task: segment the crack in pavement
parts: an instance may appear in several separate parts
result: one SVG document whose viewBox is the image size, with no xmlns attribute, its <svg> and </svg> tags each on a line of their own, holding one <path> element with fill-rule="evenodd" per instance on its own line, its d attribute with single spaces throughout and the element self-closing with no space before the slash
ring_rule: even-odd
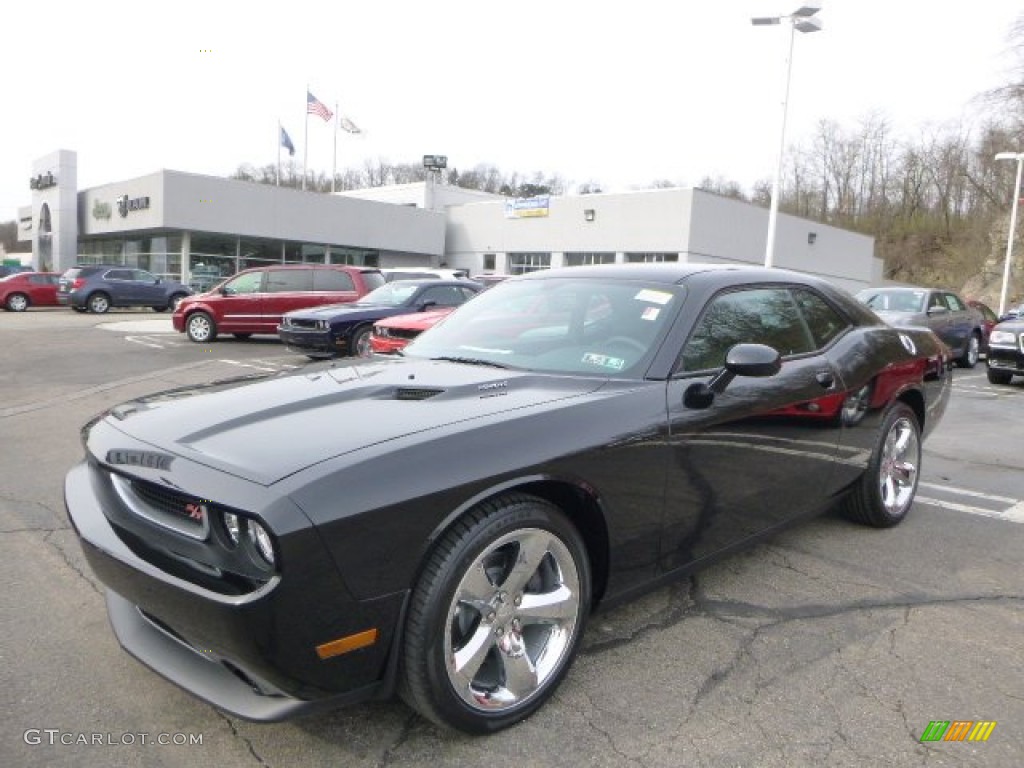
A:
<svg viewBox="0 0 1024 768">
<path fill-rule="evenodd" d="M 57 529 L 48 533 L 43 537 L 43 541 L 57 552 L 66 565 L 94 591 L 101 597 L 105 597 L 105 593 L 103 589 L 98 586 L 96 582 L 71 561 L 66 551 L 60 544 L 53 540 L 54 535 L 63 531 L 65 529 Z"/>
<path fill-rule="evenodd" d="M 416 723 L 419 719 L 419 715 L 413 712 L 405 719 L 399 732 L 394 741 L 383 752 L 380 758 L 376 764 L 377 768 L 385 768 L 390 765 L 395 752 L 403 746 L 410 738 Z"/>
<path fill-rule="evenodd" d="M 598 725 L 592 716 L 585 714 L 584 719 L 589 727 L 604 738 L 613 752 L 631 764 L 644 765 L 646 755 L 642 755 L 634 757 L 629 755 L 619 748 L 613 736 L 606 730 Z M 582 694 L 589 704 L 592 712 L 602 713 L 605 711 L 596 704 L 593 698 L 583 689 Z"/>
<path fill-rule="evenodd" d="M 217 709 L 213 709 L 214 713 L 223 720 L 228 726 L 233 737 L 243 742 L 247 747 L 249 752 L 261 766 L 266 766 L 270 768 L 270 764 L 266 762 L 262 756 L 258 753 L 250 740 L 239 732 L 231 719 L 224 713 Z"/>
</svg>

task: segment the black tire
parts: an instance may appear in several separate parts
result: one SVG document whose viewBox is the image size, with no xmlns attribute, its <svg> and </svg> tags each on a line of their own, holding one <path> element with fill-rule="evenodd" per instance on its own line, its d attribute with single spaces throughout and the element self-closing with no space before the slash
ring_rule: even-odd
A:
<svg viewBox="0 0 1024 768">
<path fill-rule="evenodd" d="M 168 309 L 175 310 L 180 302 L 185 298 L 186 298 L 187 294 L 179 292 L 171 295 L 168 302 L 167 306 L 164 308 Z"/>
<path fill-rule="evenodd" d="M 247 340 L 251 338 L 253 334 L 248 332 L 243 332 L 239 333 L 233 333 L 234 338 L 243 341 Z"/>
<path fill-rule="evenodd" d="M 88 311 L 86 307 L 72 306 L 71 308 L 76 312 L 80 313 L 84 313 Z"/>
<path fill-rule="evenodd" d="M 552 695 L 575 658 L 589 610 L 591 590 L 589 562 L 584 544 L 576 528 L 557 507 L 533 496 L 509 495 L 481 505 L 456 522 L 433 551 L 410 598 L 400 665 L 399 690 L 404 700 L 419 713 L 437 724 L 473 733 L 490 733 L 509 726 L 531 715 Z"/>
<path fill-rule="evenodd" d="M 351 356 L 364 358 L 372 356 L 372 348 L 370 339 L 372 327 L 368 325 L 364 325 L 359 327 L 352 332 L 349 348 Z"/>
<path fill-rule="evenodd" d="M 168 307 L 164 306 L 154 306 L 150 308 L 155 312 L 160 313 L 167 311 Z"/>
<path fill-rule="evenodd" d="M 85 306 L 89 312 L 97 314 L 103 314 L 109 311 L 111 305 L 109 296 L 101 290 L 90 295 L 87 300 Z"/>
<path fill-rule="evenodd" d="M 987 378 L 990 383 L 998 385 L 1007 385 L 1011 383 L 1014 374 L 1011 372 L 995 370 L 991 368 L 987 368 Z"/>
<path fill-rule="evenodd" d="M 956 364 L 960 367 L 968 369 L 973 369 L 977 363 L 980 355 L 981 341 L 980 335 L 976 332 L 972 332 L 969 338 L 962 356 L 956 360 Z"/>
<path fill-rule="evenodd" d="M 208 313 L 198 311 L 189 315 L 185 321 L 185 331 L 188 338 L 192 341 L 198 343 L 208 343 L 214 341 L 218 334 L 216 323 Z"/>
<path fill-rule="evenodd" d="M 857 522 L 879 528 L 894 527 L 904 519 L 912 504 L 916 494 L 921 464 L 921 447 L 920 426 L 913 410 L 901 401 L 891 406 L 882 423 L 879 440 L 874 450 L 864 475 L 845 500 L 843 510 L 848 517 Z"/>
<path fill-rule="evenodd" d="M 22 293 L 12 293 L 7 298 L 4 306 L 8 311 L 19 312 L 25 312 L 31 303 L 27 295 Z"/>
</svg>

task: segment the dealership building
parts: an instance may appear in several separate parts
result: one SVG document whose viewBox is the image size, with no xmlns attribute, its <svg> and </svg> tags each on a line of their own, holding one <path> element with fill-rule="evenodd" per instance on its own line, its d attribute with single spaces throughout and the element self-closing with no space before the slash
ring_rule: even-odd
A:
<svg viewBox="0 0 1024 768">
<path fill-rule="evenodd" d="M 337 263 L 386 267 L 445 266 L 481 273 L 519 274 L 552 267 L 602 263 L 659 262 L 763 263 L 768 210 L 692 188 L 681 188 L 514 199 L 428 181 L 420 183 L 327 194 L 168 170 L 78 190 L 76 153 L 62 149 L 34 162 L 30 179 L 31 205 L 19 210 L 19 240 L 31 241 L 33 267 L 60 271 L 81 263 L 120 263 L 188 283 L 194 272 L 226 276 L 246 268 L 274 263 Z M 815 274 L 852 291 L 882 281 L 882 263 L 874 257 L 874 238 L 781 213 L 777 223 L 775 265 Z"/>
</svg>

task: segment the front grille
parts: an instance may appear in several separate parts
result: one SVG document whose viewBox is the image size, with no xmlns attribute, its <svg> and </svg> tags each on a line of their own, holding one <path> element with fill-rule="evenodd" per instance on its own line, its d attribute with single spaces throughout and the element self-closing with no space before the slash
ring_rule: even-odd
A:
<svg viewBox="0 0 1024 768">
<path fill-rule="evenodd" d="M 210 516 L 216 506 L 213 502 L 153 482 L 137 479 L 130 479 L 112 473 L 113 486 L 127 507 L 137 515 L 161 526 L 195 539 L 203 540 L 207 538 L 210 528 Z"/>
<path fill-rule="evenodd" d="M 422 331 L 399 328 L 393 328 L 389 330 L 391 337 L 410 340 L 416 338 Z"/>
<path fill-rule="evenodd" d="M 319 330 L 319 321 L 311 319 L 299 318 L 290 318 L 286 318 L 286 325 L 291 328 L 306 330 Z"/>
</svg>

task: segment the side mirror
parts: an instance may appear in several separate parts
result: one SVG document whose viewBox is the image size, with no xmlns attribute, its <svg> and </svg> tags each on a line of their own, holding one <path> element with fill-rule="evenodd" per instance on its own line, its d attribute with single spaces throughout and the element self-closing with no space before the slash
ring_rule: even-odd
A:
<svg viewBox="0 0 1024 768">
<path fill-rule="evenodd" d="M 950 311 L 945 307 L 937 306 L 932 306 L 927 309 L 927 315 L 932 316 L 945 314 Z"/>
<path fill-rule="evenodd" d="M 696 383 L 687 388 L 684 394 L 684 406 L 692 408 L 707 408 L 712 404 L 715 395 L 722 393 L 736 376 L 761 378 L 776 375 L 781 368 L 781 355 L 775 348 L 761 344 L 744 344 L 736 344 L 728 350 L 723 368 L 707 383 Z"/>
<path fill-rule="evenodd" d="M 437 301 L 424 301 L 419 306 L 419 311 L 425 311 L 434 307 L 437 305 Z"/>
</svg>

